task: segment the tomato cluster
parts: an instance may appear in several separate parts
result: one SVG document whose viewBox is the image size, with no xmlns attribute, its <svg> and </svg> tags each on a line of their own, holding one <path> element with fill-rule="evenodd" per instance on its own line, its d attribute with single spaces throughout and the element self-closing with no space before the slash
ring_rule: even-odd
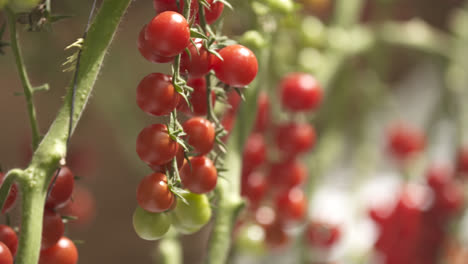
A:
<svg viewBox="0 0 468 264">
<path fill-rule="evenodd" d="M 137 88 L 137 106 L 147 114 L 158 117 L 168 116 L 169 124 L 155 123 L 144 128 L 137 137 L 136 151 L 141 160 L 154 171 L 141 180 L 137 188 L 137 197 L 138 207 L 133 214 L 133 222 L 136 233 L 142 238 L 148 240 L 158 239 L 166 233 L 172 224 L 181 233 L 192 233 L 197 231 L 208 222 L 211 216 L 211 210 L 206 194 L 214 190 L 218 177 L 217 165 L 213 158 L 217 157 L 219 138 L 226 132 L 214 116 L 213 108 L 217 98 L 212 83 L 218 79 L 217 87 L 222 95 L 228 89 L 244 87 L 252 82 L 258 71 L 257 61 L 253 52 L 241 45 L 224 45 L 211 31 L 206 29 L 220 17 L 224 7 L 224 3 L 208 0 L 209 7 L 200 7 L 198 1 L 193 0 L 186 11 L 187 1 L 166 0 L 154 0 L 153 5 L 157 14 L 140 32 L 137 43 L 138 49 L 145 59 L 154 63 L 164 63 L 173 62 L 173 74 L 152 73 L 143 78 Z M 183 112 L 183 117 L 177 116 L 177 112 Z"/>
</svg>

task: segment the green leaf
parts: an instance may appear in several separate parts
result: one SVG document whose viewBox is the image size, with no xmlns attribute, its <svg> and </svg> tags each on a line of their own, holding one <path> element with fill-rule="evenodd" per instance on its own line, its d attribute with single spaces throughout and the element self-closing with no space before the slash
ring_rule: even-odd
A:
<svg viewBox="0 0 468 264">
<path fill-rule="evenodd" d="M 190 29 L 190 34 L 191 38 L 198 38 L 208 40 L 208 37 L 204 34 L 195 29 L 191 28 L 193 29 Z"/>
</svg>

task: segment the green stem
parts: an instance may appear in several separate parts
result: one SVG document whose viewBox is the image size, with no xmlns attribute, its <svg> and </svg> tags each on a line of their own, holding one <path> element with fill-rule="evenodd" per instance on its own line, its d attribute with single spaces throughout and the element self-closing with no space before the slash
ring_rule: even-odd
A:
<svg viewBox="0 0 468 264">
<path fill-rule="evenodd" d="M 347 27 L 352 26 L 358 22 L 360 15 L 361 9 L 362 11 L 363 0 L 339 0 L 335 1 L 336 5 L 335 10 L 335 15 L 334 20 L 335 24 L 343 27 Z"/>
<path fill-rule="evenodd" d="M 28 76 L 22 57 L 21 51 L 19 47 L 18 40 L 18 36 L 16 28 L 16 16 L 12 10 L 6 7 L 6 12 L 8 20 L 10 36 L 10 40 L 12 49 L 16 62 L 17 68 L 22 84 L 27 104 L 27 107 L 32 134 L 32 144 L 33 150 L 36 150 L 40 140 L 40 134 L 38 125 L 36 117 L 36 113 L 33 100 L 33 94 L 34 90 L 29 80 Z"/>
<path fill-rule="evenodd" d="M 172 228 L 164 237 L 159 244 L 159 250 L 160 254 L 157 263 L 168 264 L 183 264 L 182 258 L 182 254 L 183 256 L 181 245 L 179 240 L 177 237 L 177 232 Z"/>
</svg>

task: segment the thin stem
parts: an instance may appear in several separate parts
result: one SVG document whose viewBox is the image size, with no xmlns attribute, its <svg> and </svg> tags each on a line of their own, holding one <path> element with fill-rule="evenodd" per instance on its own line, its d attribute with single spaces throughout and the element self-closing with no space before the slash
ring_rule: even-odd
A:
<svg viewBox="0 0 468 264">
<path fill-rule="evenodd" d="M 33 96 L 34 90 L 29 80 L 28 76 L 23 60 L 20 48 L 19 49 L 18 36 L 16 26 L 16 16 L 12 10 L 6 7 L 6 12 L 8 20 L 10 36 L 10 40 L 12 49 L 16 62 L 17 68 L 22 84 L 27 104 L 27 107 L 32 134 L 32 143 L 33 151 L 35 151 L 40 141 L 40 133 L 36 117 L 36 113 L 33 100 Z"/>
<path fill-rule="evenodd" d="M 22 172 L 21 170 L 17 169 L 13 169 L 8 172 L 5 176 L 3 181 L 0 187 L 0 210 L 3 208 L 4 204 L 9 193 L 11 187 L 14 182 L 17 178 L 21 176 Z"/>
</svg>

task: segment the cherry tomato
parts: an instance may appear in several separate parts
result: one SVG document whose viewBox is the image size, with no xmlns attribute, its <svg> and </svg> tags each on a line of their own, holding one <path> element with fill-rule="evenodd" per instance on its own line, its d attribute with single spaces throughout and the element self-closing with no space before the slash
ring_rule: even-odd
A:
<svg viewBox="0 0 468 264">
<path fill-rule="evenodd" d="M 428 184 L 435 192 L 439 192 L 443 190 L 443 186 L 444 187 L 451 182 L 453 173 L 452 169 L 450 166 L 441 164 L 432 164 L 429 168 L 426 173 L 426 179 Z"/>
<path fill-rule="evenodd" d="M 224 8 L 224 4 L 222 2 L 218 2 L 212 3 L 215 1 L 213 0 L 207 0 L 210 6 L 209 8 L 204 7 L 205 19 L 207 24 L 211 24 L 215 22 L 221 15 Z M 199 17 L 198 16 L 197 19 L 197 23 L 199 19 Z"/>
<path fill-rule="evenodd" d="M 259 205 L 261 201 L 265 196 L 267 190 L 268 184 L 265 177 L 262 173 L 258 172 L 253 172 L 242 179 L 242 187 L 241 194 L 249 200 L 251 207 L 255 208 Z"/>
<path fill-rule="evenodd" d="M 59 212 L 64 215 L 77 217 L 77 219 L 69 222 L 69 224 L 82 227 L 89 225 L 94 218 L 96 213 L 96 206 L 94 197 L 92 193 L 86 188 L 80 185 L 76 185 L 73 192 L 72 198 L 66 203 L 64 207 L 59 209 Z"/>
<path fill-rule="evenodd" d="M 318 247 L 329 248 L 334 245 L 339 241 L 341 234 L 340 228 L 338 226 L 328 223 L 320 221 L 313 221 L 308 224 L 306 231 L 306 239 L 310 246 Z"/>
<path fill-rule="evenodd" d="M 16 183 L 15 183 L 11 185 L 10 190 L 6 199 L 3 207 L 1 213 L 4 214 L 10 210 L 14 205 L 15 204 L 18 192 L 18 187 Z M 4 173 L 0 172 L 0 185 L 3 183 L 5 175 Z"/>
<path fill-rule="evenodd" d="M 312 126 L 308 124 L 294 123 L 286 123 L 278 126 L 275 132 L 275 140 L 279 150 L 283 151 L 285 156 L 289 157 L 293 157 L 297 155 L 308 151 L 315 145 L 316 139 L 316 134 L 315 130 Z"/>
<path fill-rule="evenodd" d="M 276 210 L 281 213 L 277 215 L 282 219 L 288 221 L 297 221 L 303 219 L 305 215 L 306 211 L 306 198 L 302 190 L 296 187 L 289 190 L 284 191 L 278 194 L 275 201 L 276 205 Z"/>
<path fill-rule="evenodd" d="M 170 138 L 166 125 L 160 124 L 154 124 L 144 128 L 139 134 L 137 138 L 136 151 L 139 156 L 141 160 L 148 164 L 153 165 L 161 165 L 166 163 L 172 160 L 175 156 L 177 152 L 178 148 L 178 143 Z"/>
<path fill-rule="evenodd" d="M 227 100 L 231 108 L 230 107 L 229 112 L 236 113 L 240 105 L 241 105 L 242 99 L 241 97 L 236 91 L 232 90 L 227 94 L 228 98 Z"/>
<path fill-rule="evenodd" d="M 180 99 L 180 102 L 177 109 L 187 114 L 192 114 L 199 116 L 205 116 L 207 113 L 207 97 L 206 95 L 207 91 L 206 86 L 206 82 L 205 78 L 198 78 L 196 79 L 188 79 L 187 85 L 193 88 L 195 90 L 191 94 L 189 100 L 192 106 L 193 110 L 192 113 L 190 109 L 184 99 Z M 213 108 L 215 103 L 216 97 L 214 91 L 212 91 L 212 106 Z"/>
<path fill-rule="evenodd" d="M 64 234 L 64 225 L 61 216 L 57 213 L 52 210 L 46 208 L 44 211 L 43 222 L 42 236 L 41 249 L 46 249 L 51 247 L 55 245 Z"/>
<path fill-rule="evenodd" d="M 153 173 L 143 178 L 140 182 L 137 189 L 137 200 L 140 207 L 149 212 L 156 213 L 162 212 L 167 210 L 171 207 L 174 202 L 175 197 L 169 188 L 166 175 L 159 173 Z"/>
<path fill-rule="evenodd" d="M 185 163 L 182 168 L 180 174 L 181 180 L 183 185 L 190 191 L 194 193 L 201 194 L 206 193 L 212 191 L 216 187 L 217 179 L 217 172 L 216 168 L 213 163 L 210 159 L 204 156 L 199 156 L 197 157 L 193 157 L 190 159 L 190 163 Z"/>
<path fill-rule="evenodd" d="M 12 254 L 7 246 L 2 242 L 0 242 L 0 263 L 3 264 L 13 264 L 13 258 Z"/>
<path fill-rule="evenodd" d="M 220 50 L 219 53 L 223 59 L 223 61 L 214 56 L 213 68 L 218 79 L 228 85 L 235 87 L 244 87 L 251 83 L 256 77 L 258 70 L 258 65 L 256 57 L 252 51 L 241 45 L 231 45 Z"/>
<path fill-rule="evenodd" d="M 200 117 L 193 117 L 185 122 L 183 125 L 184 132 L 187 133 L 188 143 L 193 147 L 195 152 L 200 155 L 204 155 L 210 152 L 213 148 L 215 140 L 215 128 L 213 123 L 204 118 Z"/>
<path fill-rule="evenodd" d="M 165 11 L 154 17 L 147 26 L 145 36 L 152 51 L 160 56 L 169 57 L 174 56 L 184 51 L 184 50 L 190 43 L 190 31 L 189 26 L 185 18 L 179 13 L 171 11 Z"/>
<path fill-rule="evenodd" d="M 185 3 L 186 2 L 182 0 L 178 1 L 180 6 L 178 8 L 176 0 L 153 0 L 153 5 L 155 10 L 157 14 L 161 13 L 165 11 L 173 11 L 182 14 Z M 198 14 L 199 7 L 198 2 L 199 1 L 193 0 L 190 5 L 190 17 L 192 18 Z"/>
<path fill-rule="evenodd" d="M 15 256 L 17 251 L 18 245 L 18 237 L 16 233 L 10 226 L 4 225 L 0 225 L 0 242 L 4 243 L 8 248 L 11 253 L 11 255 Z M 0 263 L 2 263 L 1 260 Z"/>
<path fill-rule="evenodd" d="M 181 74 L 187 74 L 189 78 L 199 78 L 203 77 L 212 69 L 212 64 L 211 54 L 204 48 L 202 40 L 198 39 L 194 39 L 195 46 L 191 43 L 189 44 L 188 49 L 190 53 L 190 57 L 186 52 L 181 53 L 180 70 Z"/>
<path fill-rule="evenodd" d="M 141 30 L 138 37 L 137 46 L 140 53 L 145 59 L 151 62 L 156 63 L 166 63 L 174 60 L 174 57 L 167 57 L 161 56 L 156 53 L 154 53 L 145 37 L 146 28 L 146 24 Z"/>
<path fill-rule="evenodd" d="M 256 168 L 260 166 L 265 162 L 266 158 L 266 145 L 262 134 L 258 133 L 252 133 L 247 139 L 244 147 L 243 154 L 243 165 L 248 171 Z"/>
<path fill-rule="evenodd" d="M 388 141 L 389 147 L 391 152 L 396 158 L 404 160 L 417 153 L 422 151 L 425 146 L 425 137 L 423 133 L 419 130 L 413 127 L 408 124 L 402 123 L 397 123 L 392 126 L 389 131 L 388 137 Z"/>
<path fill-rule="evenodd" d="M 137 88 L 137 103 L 140 108 L 145 112 L 152 115 L 158 116 L 165 115 L 169 114 L 175 109 L 179 102 L 180 96 L 175 89 L 171 81 L 171 77 L 160 73 L 151 73 L 144 78 L 139 84 Z"/>
<path fill-rule="evenodd" d="M 49 187 L 49 194 L 46 200 L 46 207 L 51 209 L 61 207 L 65 205 L 70 198 L 72 194 L 74 186 L 74 176 L 70 169 L 66 166 L 62 166 L 59 173 L 56 178 L 54 183 L 53 181 Z M 55 178 L 55 172 L 53 176 Z M 53 182 L 53 187 L 52 185 Z"/>
<path fill-rule="evenodd" d="M 178 231 L 187 234 L 193 233 L 199 230 L 208 223 L 211 217 L 212 213 L 208 198 L 203 193 L 202 195 L 193 193 L 182 193 L 182 197 L 186 200 L 187 204 L 182 201 L 177 202 L 177 204 L 173 211 L 170 212 L 171 217 L 173 226 L 177 228 Z"/>
<path fill-rule="evenodd" d="M 236 119 L 235 113 L 230 112 L 232 111 L 227 111 L 224 115 L 221 120 L 222 127 L 229 133 L 221 139 L 225 142 L 226 142 L 233 127 L 235 123 L 235 117 Z"/>
<path fill-rule="evenodd" d="M 268 96 L 265 92 L 262 91 L 258 96 L 257 103 L 257 113 L 254 125 L 254 130 L 258 132 L 265 132 L 269 124 L 270 120 L 270 102 Z"/>
<path fill-rule="evenodd" d="M 162 165 L 149 165 L 151 169 L 155 172 L 167 173 L 166 172 L 166 170 L 169 170 L 173 167 L 172 160 Z M 180 169 L 184 163 L 185 156 L 184 153 L 184 148 L 179 145 L 178 148 L 176 155 L 176 157 L 177 167 Z"/>
<path fill-rule="evenodd" d="M 461 174 L 465 177 L 468 177 L 468 147 L 463 147 L 458 151 L 457 158 L 457 172 Z"/>
<path fill-rule="evenodd" d="M 78 252 L 76 247 L 74 243 L 69 239 L 65 237 L 61 237 L 59 241 L 56 244 L 49 248 L 41 251 L 40 254 L 39 264 L 76 264 L 78 261 Z"/>
<path fill-rule="evenodd" d="M 138 236 L 143 239 L 148 240 L 156 240 L 160 238 L 167 233 L 171 225 L 170 218 L 167 214 L 163 213 L 155 213 L 149 212 L 139 207 L 137 207 L 133 215 L 133 223 L 134 229 Z"/>
<path fill-rule="evenodd" d="M 446 215 L 451 216 L 458 213 L 462 211 L 464 203 L 464 193 L 460 187 L 456 183 L 452 182 L 443 187 L 443 188 L 439 194 L 436 197 L 435 205 L 440 212 L 441 213 Z"/>
<path fill-rule="evenodd" d="M 281 102 L 283 107 L 288 110 L 294 112 L 299 112 L 303 111 L 316 110 L 320 104 L 323 95 L 322 89 L 316 79 L 312 75 L 303 73 L 290 73 L 281 79 L 279 87 Z"/>
<path fill-rule="evenodd" d="M 273 186 L 277 188 L 284 189 L 288 189 L 299 185 L 303 183 L 306 179 L 307 173 L 305 166 L 301 163 L 295 160 L 288 160 L 275 163 L 271 164 L 268 171 L 268 177 L 269 183 Z"/>
<path fill-rule="evenodd" d="M 273 224 L 266 226 L 264 226 L 265 236 L 265 241 L 267 245 L 270 249 L 276 250 L 280 250 L 285 248 L 289 243 L 289 236 L 284 229 L 284 227 L 282 223 L 278 222 L 274 222 Z"/>
</svg>

